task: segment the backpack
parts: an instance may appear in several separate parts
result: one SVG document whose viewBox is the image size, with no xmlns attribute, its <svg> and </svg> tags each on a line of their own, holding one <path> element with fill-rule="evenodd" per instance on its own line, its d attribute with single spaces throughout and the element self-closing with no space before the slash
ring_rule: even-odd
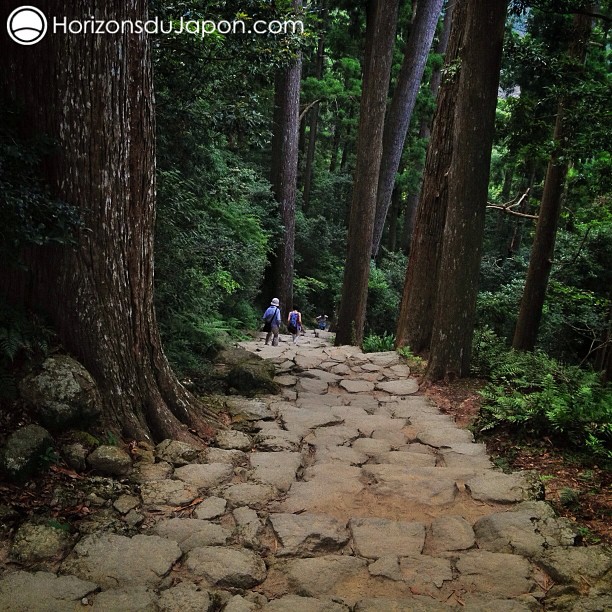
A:
<svg viewBox="0 0 612 612">
<path fill-rule="evenodd" d="M 290 314 L 289 323 L 290 326 L 297 329 L 298 323 L 298 312 L 294 312 Z"/>
</svg>

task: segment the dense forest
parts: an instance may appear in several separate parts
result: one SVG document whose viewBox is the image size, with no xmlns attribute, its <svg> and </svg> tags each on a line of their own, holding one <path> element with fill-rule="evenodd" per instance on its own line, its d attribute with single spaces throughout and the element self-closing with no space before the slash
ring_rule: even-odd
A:
<svg viewBox="0 0 612 612">
<path fill-rule="evenodd" d="M 4 36 L 0 43 L 0 208 L 3 221 L 0 233 L 0 379 L 4 401 L 12 399 L 14 371 L 58 341 L 89 369 L 101 389 L 107 421 L 128 438 L 191 438 L 215 419 L 198 393 L 205 390 L 209 362 L 219 348 L 260 328 L 262 311 L 278 296 L 284 317 L 296 305 L 307 328 L 314 328 L 316 316 L 328 314 L 337 344 L 357 344 L 367 351 L 398 350 L 411 360 L 423 359 L 423 384 L 474 376 L 487 381 L 478 429 L 502 426 L 584 450 L 602 460 L 612 460 L 612 225 L 611 2 L 576 0 L 397 0 L 348 2 L 344 0 L 109 1 L 95 11 L 99 19 L 302 24 L 273 33 L 211 31 L 203 36 L 176 31 L 166 34 L 47 35 L 37 46 L 19 46 Z M 46 1 L 45 13 L 77 19 L 90 15 L 89 2 Z M 19 3 L 2 0 L 0 13 L 4 20 Z M 178 381 L 190 379 L 192 394 Z"/>
</svg>

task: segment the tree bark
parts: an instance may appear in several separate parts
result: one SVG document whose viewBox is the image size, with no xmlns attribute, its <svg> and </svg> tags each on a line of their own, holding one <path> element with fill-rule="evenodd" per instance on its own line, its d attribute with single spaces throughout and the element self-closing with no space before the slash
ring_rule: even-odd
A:
<svg viewBox="0 0 612 612">
<path fill-rule="evenodd" d="M 386 218 L 390 207 L 393 189 L 400 163 L 405 141 L 425 66 L 444 0 L 419 0 L 406 47 L 404 57 L 385 123 L 383 138 L 383 153 L 378 181 L 376 211 L 373 235 L 372 258 L 376 258 L 380 245 Z"/>
<path fill-rule="evenodd" d="M 278 202 L 283 235 L 272 262 L 272 273 L 274 280 L 274 294 L 279 298 L 282 310 L 286 313 L 293 307 L 293 284 L 295 249 L 295 214 L 297 186 L 299 135 L 299 114 L 301 71 L 302 63 L 301 52 L 298 51 L 294 62 L 277 75 L 275 86 L 274 115 L 273 124 L 271 181 L 273 193 Z M 298 11 L 302 5 L 301 0 L 294 0 L 293 7 Z"/>
<path fill-rule="evenodd" d="M 366 30 L 366 57 L 360 109 L 356 167 L 354 175 L 353 189 L 348 236 L 348 246 L 336 337 L 336 344 L 361 344 L 363 339 L 374 219 L 376 204 L 376 192 L 382 152 L 382 139 L 385 109 L 388 92 L 393 48 L 398 12 L 398 0 L 373 0 Z"/>
<path fill-rule="evenodd" d="M 29 271 L 5 275 L 2 281 L 11 299 L 27 306 L 45 309 L 65 348 L 83 363 L 97 381 L 104 403 L 104 426 L 129 438 L 155 441 L 167 438 L 197 441 L 187 428 L 197 429 L 202 436 L 211 434 L 213 418 L 176 380 L 162 350 L 153 304 L 153 235 L 155 211 L 155 152 L 152 75 L 148 36 L 121 32 L 116 35 L 48 35 L 34 47 L 21 47 L 0 36 L 0 53 L 4 59 L 0 72 L 0 82 L 6 95 L 24 108 L 24 130 L 31 135 L 45 133 L 57 142 L 57 153 L 46 161 L 45 170 L 54 195 L 79 209 L 84 226 L 76 232 L 74 247 L 33 249 L 28 254 Z M 109 0 L 96 6 L 96 18 L 116 21 L 146 19 L 146 0 Z M 52 0 L 45 4 L 45 15 L 80 19 L 92 13 L 91 2 Z M 0 4 L 0 18 L 4 20 L 20 2 L 4 0 Z"/>
<path fill-rule="evenodd" d="M 428 146 L 422 187 L 416 214 L 396 336 L 397 347 L 408 345 L 415 354 L 423 354 L 430 346 L 438 284 L 438 277 L 448 196 L 448 172 L 453 151 L 454 111 L 459 83 L 457 68 L 459 53 L 464 37 L 466 2 L 455 5 L 445 63 L 445 77 L 439 90 L 437 109 L 433 121 L 431 138 Z"/>
<path fill-rule="evenodd" d="M 507 4 L 507 0 L 468 0 L 464 44 L 460 54 L 460 71 L 455 113 L 453 140 L 453 157 L 449 171 L 448 202 L 434 323 L 426 378 L 431 381 L 468 375 L 469 370 L 478 286 L 478 278 L 483 239 L 491 154 Z"/>
<path fill-rule="evenodd" d="M 410 255 L 410 242 L 411 242 L 419 199 L 419 190 L 417 189 L 415 193 L 410 193 L 407 198 L 406 203 L 406 209 L 402 231 L 402 242 L 401 247 L 406 255 Z M 444 14 L 442 29 L 435 52 L 440 55 L 446 56 L 447 49 L 450 35 L 453 12 L 456 4 L 455 0 L 446 0 Z M 430 91 L 433 99 L 436 100 L 442 79 L 442 66 L 433 71 L 430 81 Z M 430 118 L 424 118 L 421 123 L 419 131 L 419 139 L 427 141 L 431 138 Z"/>
<path fill-rule="evenodd" d="M 312 187 L 314 162 L 315 156 L 319 114 L 319 102 L 316 102 L 313 106 L 309 113 L 309 129 L 304 176 L 304 182 L 302 204 L 302 208 L 305 214 L 309 207 Z M 320 80 L 323 76 L 324 58 L 324 33 L 322 32 L 319 38 L 317 49 L 315 77 Z"/>
<path fill-rule="evenodd" d="M 530 351 L 534 349 L 536 342 L 551 269 L 553 262 L 557 228 L 561 211 L 562 195 L 568 166 L 563 156 L 563 141 L 568 135 L 564 121 L 567 107 L 571 104 L 571 100 L 560 100 L 558 108 L 553 136 L 555 147 L 548 164 L 542 197 L 524 290 L 519 310 L 512 346 L 517 350 Z M 569 57 L 576 61 L 583 61 L 586 53 L 586 48 L 591 30 L 591 17 L 580 14 L 574 17 L 574 37 L 569 50 Z"/>
</svg>

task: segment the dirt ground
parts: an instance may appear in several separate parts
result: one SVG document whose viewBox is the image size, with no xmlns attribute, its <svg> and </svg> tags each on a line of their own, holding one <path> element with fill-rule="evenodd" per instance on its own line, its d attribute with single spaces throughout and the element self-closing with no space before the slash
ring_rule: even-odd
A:
<svg viewBox="0 0 612 612">
<path fill-rule="evenodd" d="M 533 470 L 539 473 L 544 484 L 546 500 L 551 503 L 558 514 L 576 522 L 579 532 L 587 543 L 612 543 L 612 472 L 595 465 L 587 465 L 558 448 L 547 438 L 538 443 L 518 443 L 506 432 L 495 432 L 485 436 L 474 430 L 475 437 L 485 443 L 493 460 L 500 468 L 510 470 Z M 477 392 L 485 385 L 483 381 L 476 379 L 464 379 L 451 382 L 431 385 L 425 392 L 444 412 L 453 416 L 458 424 L 467 428 L 473 425 L 479 412 L 481 399 Z"/>
</svg>

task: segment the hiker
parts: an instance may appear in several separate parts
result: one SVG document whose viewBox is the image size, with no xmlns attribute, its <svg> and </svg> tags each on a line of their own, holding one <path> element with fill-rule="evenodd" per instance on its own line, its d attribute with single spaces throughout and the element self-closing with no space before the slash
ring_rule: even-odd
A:
<svg viewBox="0 0 612 612">
<path fill-rule="evenodd" d="M 328 326 L 328 315 L 318 315 L 320 316 L 316 317 L 317 327 L 320 330 L 326 330 Z"/>
<path fill-rule="evenodd" d="M 297 340 L 302 329 L 302 323 L 301 314 L 298 310 L 294 304 L 293 309 L 289 314 L 287 321 L 288 330 L 292 335 L 294 345 L 297 344 Z"/>
<path fill-rule="evenodd" d="M 278 346 L 279 338 L 279 331 L 281 320 L 281 314 L 279 306 L 280 303 L 278 298 L 273 298 L 270 305 L 265 312 L 262 318 L 264 322 L 263 331 L 267 332 L 265 343 L 267 346 L 269 343 L 272 337 L 272 346 Z"/>
</svg>

